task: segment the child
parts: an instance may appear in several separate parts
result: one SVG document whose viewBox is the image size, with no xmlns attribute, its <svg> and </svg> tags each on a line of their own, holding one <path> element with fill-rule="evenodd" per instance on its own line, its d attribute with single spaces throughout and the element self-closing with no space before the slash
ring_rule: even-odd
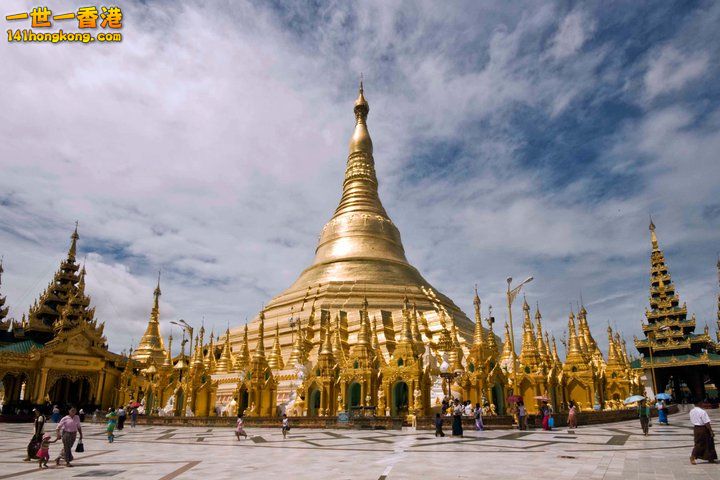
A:
<svg viewBox="0 0 720 480">
<path fill-rule="evenodd" d="M 57 442 L 60 438 L 55 438 L 55 440 L 51 440 L 50 434 L 45 434 L 42 439 L 39 450 L 37 452 L 37 456 L 39 460 L 39 468 L 49 468 L 47 464 L 50 457 L 49 452 L 49 444 Z"/>
<path fill-rule="evenodd" d="M 244 438 L 247 438 L 247 435 L 243 427 L 243 412 L 239 413 L 238 414 L 237 424 L 235 432 L 238 442 L 240 439 L 241 434 Z"/>
<path fill-rule="evenodd" d="M 107 430 L 106 428 L 108 441 L 110 443 L 114 443 L 114 430 L 116 426 L 117 422 L 117 414 L 111 406 L 107 415 L 106 414 L 107 422 Z"/>
<path fill-rule="evenodd" d="M 436 413 L 435 424 L 435 437 L 444 437 L 445 435 L 442 429 L 443 425 L 443 420 L 440 414 L 441 413 Z"/>
<path fill-rule="evenodd" d="M 287 435 L 287 432 L 290 430 L 289 421 L 286 414 L 283 414 L 282 419 L 282 430 L 283 438 L 285 439 Z"/>
</svg>

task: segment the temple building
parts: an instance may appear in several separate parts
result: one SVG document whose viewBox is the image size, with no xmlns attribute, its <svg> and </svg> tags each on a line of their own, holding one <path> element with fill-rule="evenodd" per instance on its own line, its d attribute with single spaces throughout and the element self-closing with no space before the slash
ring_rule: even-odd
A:
<svg viewBox="0 0 720 480">
<path fill-rule="evenodd" d="M 665 261 L 664 253 L 659 246 L 655 224 L 650 221 L 651 245 L 650 309 L 645 311 L 646 322 L 641 325 L 646 338 L 641 339 L 635 338 L 635 346 L 642 355 L 639 366 L 645 370 L 650 381 L 650 386 L 654 392 L 671 392 L 678 399 L 688 396 L 692 399 L 706 397 L 705 386 L 706 380 L 718 385 L 720 381 L 720 354 L 716 353 L 716 342 L 711 338 L 707 324 L 701 333 L 695 333 L 696 319 L 694 315 L 687 319 L 688 310 L 685 303 L 681 303 Z M 720 332 L 720 303 L 718 326 Z"/>
<path fill-rule="evenodd" d="M 116 404 L 118 383 L 128 359 L 109 351 L 104 333 L 104 323 L 98 323 L 90 298 L 85 292 L 86 270 L 76 262 L 76 253 L 79 236 L 76 228 L 71 237 L 71 244 L 67 255 L 45 290 L 30 308 L 27 317 L 24 313 L 21 320 L 7 320 L 8 310 L 4 305 L 6 299 L 0 296 L 0 376 L 4 405 L 26 408 L 30 405 L 45 404 L 72 404 L 86 407 L 97 406 L 104 408 Z"/>
</svg>

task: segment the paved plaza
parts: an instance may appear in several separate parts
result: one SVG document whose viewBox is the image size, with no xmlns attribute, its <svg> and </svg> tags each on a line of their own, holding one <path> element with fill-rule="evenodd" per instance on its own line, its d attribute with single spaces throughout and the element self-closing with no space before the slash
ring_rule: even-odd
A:
<svg viewBox="0 0 720 480">
<path fill-rule="evenodd" d="M 115 444 L 107 444 L 102 425 L 84 424 L 86 453 L 76 455 L 75 468 L 51 466 L 49 470 L 39 471 L 36 464 L 22 461 L 32 425 L 0 424 L 0 478 L 43 478 L 184 479 L 200 478 L 210 480 L 246 478 L 331 479 L 420 479 L 424 478 L 601 479 L 693 480 L 720 479 L 720 465 L 703 463 L 691 466 L 688 459 L 692 446 L 692 434 L 685 412 L 670 417 L 671 426 L 652 425 L 650 436 L 644 438 L 636 421 L 580 428 L 571 432 L 565 429 L 550 432 L 505 430 L 480 432 L 466 431 L 466 438 L 435 438 L 432 432 L 405 429 L 401 431 L 293 430 L 285 441 L 279 429 L 249 429 L 250 439 L 237 441 L 231 428 L 217 428 L 140 426 L 117 431 Z M 51 445 L 51 457 L 55 457 L 60 449 L 60 442 Z M 720 422 L 720 413 L 710 412 L 714 422 Z"/>
</svg>

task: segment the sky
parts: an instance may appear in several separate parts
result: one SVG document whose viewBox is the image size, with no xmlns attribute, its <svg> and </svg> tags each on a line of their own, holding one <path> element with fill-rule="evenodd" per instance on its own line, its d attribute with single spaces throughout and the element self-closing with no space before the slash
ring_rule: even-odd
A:
<svg viewBox="0 0 720 480">
<path fill-rule="evenodd" d="M 359 75 L 363 73 L 381 200 L 401 233 L 408 258 L 434 286 L 471 315 L 474 284 L 500 324 L 506 320 L 505 277 L 535 277 L 525 290 L 529 304 L 541 306 L 545 327 L 561 338 L 569 312 L 583 297 L 593 334 L 604 349 L 608 322 L 622 331 L 631 346 L 648 306 L 650 238 L 647 225 L 651 214 L 678 291 L 700 326 L 716 324 L 720 206 L 720 3 L 711 1 L 515 2 L 364 1 L 360 2 L 210 2 L 186 1 L 123 1 L 123 42 L 115 44 L 0 44 L 0 249 L 5 268 L 0 295 L 6 295 L 11 317 L 19 319 L 46 286 L 67 250 L 76 219 L 79 223 L 79 255 L 87 264 L 89 292 L 114 352 L 136 345 L 147 324 L 158 270 L 162 270 L 161 329 L 168 336 L 169 321 L 181 318 L 219 332 L 253 318 L 265 302 L 289 286 L 312 261 L 318 235 L 339 201 Z M 36 2 L 3 1 L 4 28 L 29 28 L 29 22 L 8 24 L 4 15 L 30 10 Z M 90 3 L 63 0 L 42 3 L 60 14 Z M 522 318 L 518 301 L 513 318 Z"/>
</svg>

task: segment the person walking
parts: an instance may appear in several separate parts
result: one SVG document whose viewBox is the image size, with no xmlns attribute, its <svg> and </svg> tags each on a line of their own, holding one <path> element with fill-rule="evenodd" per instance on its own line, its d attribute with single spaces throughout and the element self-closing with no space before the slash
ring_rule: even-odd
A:
<svg viewBox="0 0 720 480">
<path fill-rule="evenodd" d="M 711 426 L 710 418 L 706 411 L 700 407 L 701 400 L 698 400 L 693 409 L 691 409 L 689 414 L 690 420 L 693 425 L 694 445 L 690 458 L 691 464 L 696 465 L 696 459 L 701 459 L 713 464 L 718 459 L 714 443 L 714 433 Z"/>
<path fill-rule="evenodd" d="M 56 435 L 57 439 L 62 439 L 63 449 L 61 453 L 56 459 L 56 465 L 60 464 L 61 459 L 64 459 L 67 467 L 72 467 L 71 461 L 73 460 L 72 449 L 78 434 L 80 443 L 83 437 L 80 421 L 75 408 L 70 406 L 68 414 L 59 421 L 56 430 Z"/>
<path fill-rule="evenodd" d="M 454 401 L 453 413 L 452 430 L 452 437 L 463 437 L 462 416 L 464 412 L 464 406 L 460 403 L 457 397 Z"/>
<path fill-rule="evenodd" d="M 656 407 L 658 411 L 658 423 L 666 425 L 669 425 L 667 413 L 667 408 L 664 400 L 659 400 L 661 401 L 657 402 Z"/>
<path fill-rule="evenodd" d="M 78 415 L 80 419 L 80 421 L 82 424 L 85 420 L 85 412 L 83 408 L 80 408 L 79 412 L 78 410 Z"/>
<path fill-rule="evenodd" d="M 245 433 L 244 427 L 243 412 L 239 412 L 237 418 L 237 422 L 235 432 L 236 437 L 238 441 L 240 440 L 240 436 L 242 436 L 246 439 L 248 437 L 246 431 Z"/>
<path fill-rule="evenodd" d="M 638 409 L 638 413 L 642 430 L 644 435 L 647 436 L 649 432 L 650 409 L 645 400 L 644 399 L 639 402 Z"/>
<path fill-rule="evenodd" d="M 133 407 L 130 414 L 131 422 L 131 428 L 135 428 L 137 423 L 138 411 L 137 407 Z"/>
<path fill-rule="evenodd" d="M 440 413 L 436 413 L 435 422 L 435 437 L 444 437 L 445 435 L 443 431 L 443 419 Z"/>
<path fill-rule="evenodd" d="M 540 413 L 542 420 L 542 429 L 548 431 L 550 430 L 549 419 L 550 421 L 550 410 L 547 402 L 543 401 L 540 409 Z"/>
<path fill-rule="evenodd" d="M 282 420 L 282 426 L 281 431 L 282 429 L 283 438 L 285 439 L 287 435 L 287 433 L 290 429 L 289 423 L 289 419 L 285 413 L 283 413 Z"/>
<path fill-rule="evenodd" d="M 570 407 L 568 412 L 568 416 L 567 423 L 569 429 L 577 429 L 577 407 L 574 401 L 570 400 Z"/>
<path fill-rule="evenodd" d="M 519 430 L 525 430 L 526 428 L 525 420 L 526 418 L 526 410 L 524 404 L 524 403 L 521 399 L 517 404 L 518 427 Z"/>
<path fill-rule="evenodd" d="M 45 420 L 45 416 L 36 408 L 33 408 L 34 417 L 34 433 L 27 447 L 27 454 L 24 461 L 30 461 L 36 458 L 43 436 Z"/>
<path fill-rule="evenodd" d="M 120 406 L 117 410 L 117 429 L 119 430 L 123 430 L 126 417 L 127 413 L 123 406 Z"/>
<path fill-rule="evenodd" d="M 57 442 L 58 438 L 51 440 L 51 434 L 45 434 L 41 440 L 38 450 L 36 454 L 39 461 L 39 469 L 48 468 L 47 464 L 49 460 L 50 456 L 49 451 L 49 444 Z"/>
<path fill-rule="evenodd" d="M 116 427 L 118 417 L 116 412 L 111 406 L 107 415 L 106 414 L 107 424 L 106 431 L 107 433 L 108 443 L 114 443 L 114 431 Z"/>
<path fill-rule="evenodd" d="M 51 420 L 54 424 L 59 422 L 61 417 L 61 413 L 59 408 L 58 405 L 54 405 L 52 411 Z"/>
<path fill-rule="evenodd" d="M 480 431 L 484 431 L 484 426 L 482 416 L 482 409 L 480 405 L 480 403 L 476 403 L 474 413 L 475 422 L 476 430 Z"/>
</svg>

